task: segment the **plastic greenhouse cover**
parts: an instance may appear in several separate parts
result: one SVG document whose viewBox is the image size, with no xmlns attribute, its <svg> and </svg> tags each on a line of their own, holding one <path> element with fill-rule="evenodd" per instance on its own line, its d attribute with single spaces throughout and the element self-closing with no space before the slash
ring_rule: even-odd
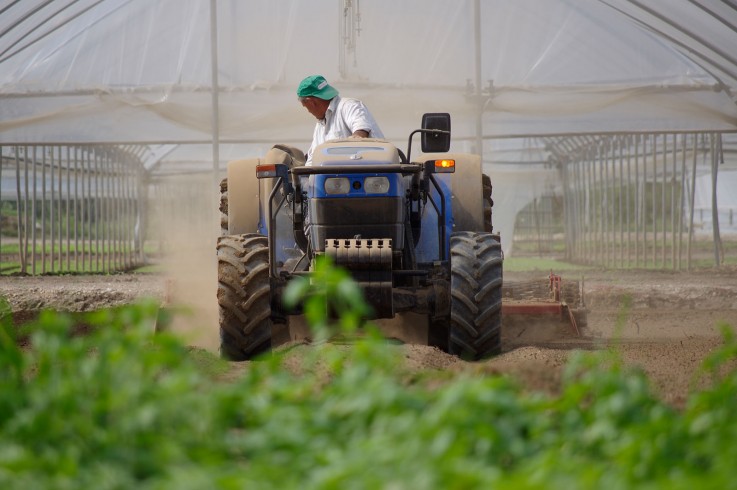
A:
<svg viewBox="0 0 737 490">
<path fill-rule="evenodd" d="M 217 23 L 220 139 L 225 142 L 251 144 L 255 149 L 274 141 L 306 146 L 314 120 L 296 102 L 295 89 L 301 77 L 320 72 L 345 95 L 364 99 L 389 139 L 405 146 L 407 134 L 418 126 L 422 112 L 451 112 L 456 150 L 471 150 L 476 134 L 476 116 L 482 111 L 483 138 L 592 132 L 673 131 L 690 130 L 737 131 L 737 107 L 728 90 L 736 91 L 734 55 L 718 48 L 737 45 L 735 8 L 726 3 L 652 0 L 644 7 L 635 1 L 499 0 L 311 1 L 219 0 Z M 205 143 L 212 139 L 212 114 L 210 42 L 210 3 L 206 0 L 81 0 L 75 1 L 5 0 L 0 11 L 0 143 L 89 142 Z M 473 97 L 478 84 L 482 93 Z"/>
</svg>

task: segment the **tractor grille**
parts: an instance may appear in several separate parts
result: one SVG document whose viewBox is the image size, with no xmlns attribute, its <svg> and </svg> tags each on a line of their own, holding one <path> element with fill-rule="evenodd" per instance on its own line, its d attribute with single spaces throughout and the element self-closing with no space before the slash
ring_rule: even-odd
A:
<svg viewBox="0 0 737 490">
<path fill-rule="evenodd" d="M 324 251 L 325 239 L 345 239 L 359 237 L 365 239 L 372 239 L 385 238 L 391 239 L 394 250 L 402 250 L 404 242 L 404 199 L 396 197 L 370 197 L 366 198 L 314 198 L 310 200 L 309 214 L 310 236 L 314 250 L 318 252 Z"/>
</svg>

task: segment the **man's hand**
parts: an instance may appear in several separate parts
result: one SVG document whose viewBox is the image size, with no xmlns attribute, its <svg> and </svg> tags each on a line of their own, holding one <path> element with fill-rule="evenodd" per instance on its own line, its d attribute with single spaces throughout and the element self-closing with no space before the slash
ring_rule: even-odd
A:
<svg viewBox="0 0 737 490">
<path fill-rule="evenodd" d="M 357 130 L 353 132 L 352 137 L 367 138 L 369 137 L 369 132 L 365 130 Z"/>
</svg>

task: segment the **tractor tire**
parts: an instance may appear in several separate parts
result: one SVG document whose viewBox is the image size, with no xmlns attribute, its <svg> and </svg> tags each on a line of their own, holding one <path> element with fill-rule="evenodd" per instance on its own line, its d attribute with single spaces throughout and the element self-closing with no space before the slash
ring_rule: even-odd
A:
<svg viewBox="0 0 737 490">
<path fill-rule="evenodd" d="M 217 247 L 218 263 L 218 297 L 221 344 L 220 351 L 223 358 L 235 361 L 248 360 L 271 350 L 272 339 L 271 304 L 271 296 L 269 276 L 269 259 L 267 237 L 258 234 L 225 235 L 218 239 Z"/>
<path fill-rule="evenodd" d="M 492 186 L 490 177 L 486 174 L 482 174 L 483 205 L 483 211 L 484 231 L 489 232 L 493 232 L 492 211 L 493 204 L 492 193 Z"/>
<path fill-rule="evenodd" d="M 450 241 L 451 267 L 451 311 L 448 352 L 467 360 L 478 360 L 499 353 L 501 348 L 502 274 L 502 256 L 501 245 L 492 234 L 483 232 L 461 232 L 452 234 Z"/>
<path fill-rule="evenodd" d="M 220 183 L 220 202 L 219 209 L 221 213 L 220 226 L 221 224 L 221 236 L 228 235 L 228 182 L 226 177 Z"/>
</svg>

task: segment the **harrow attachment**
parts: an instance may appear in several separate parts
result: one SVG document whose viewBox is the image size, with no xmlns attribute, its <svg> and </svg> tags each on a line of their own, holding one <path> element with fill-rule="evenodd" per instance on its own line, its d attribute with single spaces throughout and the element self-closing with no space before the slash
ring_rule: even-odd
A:
<svg viewBox="0 0 737 490">
<path fill-rule="evenodd" d="M 586 325 L 586 310 L 583 291 L 583 277 L 580 281 L 564 281 L 562 277 L 551 272 L 547 282 L 538 280 L 519 282 L 505 282 L 502 289 L 502 315 L 506 320 L 517 316 L 524 317 L 534 317 L 543 316 L 557 317 L 564 322 L 568 322 L 576 336 L 581 336 L 581 331 Z"/>
</svg>

